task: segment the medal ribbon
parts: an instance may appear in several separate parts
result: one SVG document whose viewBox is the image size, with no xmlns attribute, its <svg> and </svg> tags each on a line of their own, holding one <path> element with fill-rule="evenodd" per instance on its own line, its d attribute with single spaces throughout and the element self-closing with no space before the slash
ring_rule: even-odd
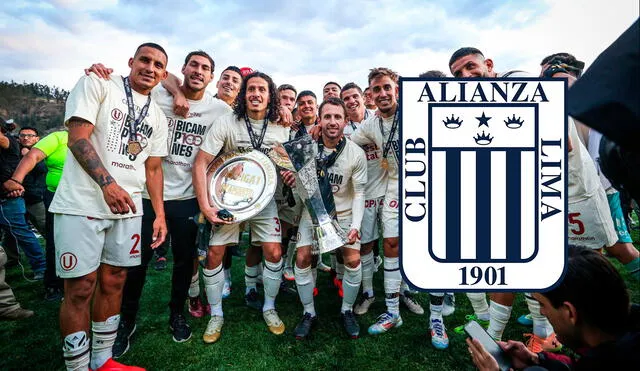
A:
<svg viewBox="0 0 640 371">
<path fill-rule="evenodd" d="M 151 97 L 149 94 L 146 104 L 142 108 L 138 117 L 139 118 L 135 118 L 135 107 L 132 94 L 132 91 L 128 77 L 122 77 L 123 81 L 125 93 L 127 101 L 128 111 L 128 118 L 127 123 L 129 127 L 130 134 L 129 135 L 129 141 L 137 142 L 137 130 L 147 113 L 151 101 Z"/>
<path fill-rule="evenodd" d="M 390 150 L 391 147 L 392 139 L 397 129 L 398 123 L 398 111 L 396 107 L 396 113 L 395 111 L 392 126 L 390 131 L 389 136 L 384 144 L 383 153 L 383 158 L 386 159 Z M 381 133 L 384 139 L 383 121 L 381 117 L 379 117 L 379 125 Z M 398 161 L 396 157 L 396 164 L 397 162 Z"/>
<path fill-rule="evenodd" d="M 245 114 L 245 122 L 247 129 L 252 145 L 254 149 L 259 150 L 263 142 L 268 124 L 268 117 L 265 117 L 261 131 L 259 135 L 256 135 L 253 130 L 251 123 L 247 114 Z"/>
</svg>

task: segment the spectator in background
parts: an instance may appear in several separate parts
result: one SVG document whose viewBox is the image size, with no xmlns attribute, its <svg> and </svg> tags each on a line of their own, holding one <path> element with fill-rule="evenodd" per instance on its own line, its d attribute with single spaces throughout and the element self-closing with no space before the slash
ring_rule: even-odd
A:
<svg viewBox="0 0 640 371">
<path fill-rule="evenodd" d="M 45 164 L 38 164 L 24 179 L 20 179 L 23 183 L 25 191 L 23 196 L 27 212 L 26 215 L 27 219 L 35 228 L 41 236 L 45 236 L 45 206 L 43 201 L 43 197 L 45 185 L 45 178 L 47 170 Z M 19 130 L 18 139 L 21 155 L 23 158 L 40 139 L 37 129 L 32 127 L 23 127 Z M 16 244 L 14 239 L 8 238 L 4 244 L 5 250 L 10 257 L 17 257 L 18 255 Z"/>
<path fill-rule="evenodd" d="M 0 246 L 0 320 L 17 320 L 33 316 L 34 312 L 20 307 L 20 305 L 17 301 L 9 285 L 5 281 L 5 266 L 7 259 L 5 252 L 2 246 Z"/>
<path fill-rule="evenodd" d="M 44 206 L 46 218 L 44 234 L 46 242 L 46 268 L 44 277 L 45 295 L 45 300 L 51 301 L 61 299 L 63 295 L 63 282 L 55 273 L 55 246 L 53 233 L 54 229 L 53 214 L 47 211 L 52 200 L 61 177 L 67 153 L 68 131 L 57 131 L 48 135 L 34 145 L 30 151 L 24 155 L 13 174 L 12 178 L 25 184 L 31 173 L 40 166 L 45 166 L 49 170 L 46 174 L 46 188 L 44 192 Z M 4 185 L 7 190 L 12 191 L 11 196 L 16 196 L 21 192 L 18 183 L 9 181 Z M 28 191 L 28 187 L 24 187 L 25 195 Z"/>
<path fill-rule="evenodd" d="M 565 276 L 558 286 L 548 292 L 532 294 L 540 302 L 541 312 L 549 319 L 557 333 L 558 339 L 564 344 L 579 353 L 580 357 L 577 361 L 567 356 L 556 356 L 546 352 L 534 353 L 528 350 L 524 344 L 516 341 L 500 342 L 500 346 L 511 358 L 513 368 L 524 369 L 533 366 L 539 366 L 538 370 L 554 370 L 558 369 L 573 370 L 625 370 L 637 368 L 640 363 L 640 333 L 637 327 L 638 313 L 632 309 L 628 293 L 624 281 L 616 269 L 607 259 L 597 252 L 589 249 L 570 245 L 569 254 Z M 478 341 L 467 339 L 470 355 L 475 365 L 481 370 L 499 370 L 495 360 Z"/>
<path fill-rule="evenodd" d="M 41 247 L 34 233 L 30 228 L 26 221 L 25 216 L 26 212 L 25 201 L 22 197 L 10 197 L 6 188 L 11 182 L 14 186 L 22 187 L 22 180 L 12 179 L 12 175 L 20 160 L 20 146 L 17 140 L 12 136 L 8 134 L 11 127 L 2 120 L 0 123 L 0 182 L 3 186 L 0 186 L 0 227 L 5 233 L 8 239 L 15 239 L 19 248 L 23 250 L 28 259 L 34 274 L 34 279 L 39 280 L 44 279 L 45 263 L 45 257 Z"/>
</svg>

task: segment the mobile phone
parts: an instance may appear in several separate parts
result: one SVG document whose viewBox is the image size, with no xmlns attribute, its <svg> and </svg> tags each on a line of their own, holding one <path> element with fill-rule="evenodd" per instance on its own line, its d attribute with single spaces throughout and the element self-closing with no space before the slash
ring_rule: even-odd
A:
<svg viewBox="0 0 640 371">
<path fill-rule="evenodd" d="M 511 368 L 511 362 L 509 357 L 491 336 L 486 332 L 484 328 L 475 321 L 470 321 L 464 326 L 464 330 L 470 337 L 479 341 L 488 353 L 490 353 L 496 360 L 500 369 L 500 370 L 507 371 Z"/>
</svg>

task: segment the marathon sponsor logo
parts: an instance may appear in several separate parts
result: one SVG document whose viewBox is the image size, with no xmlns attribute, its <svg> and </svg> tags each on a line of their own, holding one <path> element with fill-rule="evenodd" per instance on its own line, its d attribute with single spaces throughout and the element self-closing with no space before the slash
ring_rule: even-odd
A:
<svg viewBox="0 0 640 371">
<path fill-rule="evenodd" d="M 190 168 L 193 166 L 189 163 L 188 163 L 180 161 L 174 161 L 167 158 L 164 158 L 164 162 L 165 162 L 172 165 L 181 166 Z"/>
<path fill-rule="evenodd" d="M 129 170 L 136 171 L 135 165 L 122 163 L 120 162 L 112 161 L 111 164 L 111 166 L 123 169 Z"/>
</svg>

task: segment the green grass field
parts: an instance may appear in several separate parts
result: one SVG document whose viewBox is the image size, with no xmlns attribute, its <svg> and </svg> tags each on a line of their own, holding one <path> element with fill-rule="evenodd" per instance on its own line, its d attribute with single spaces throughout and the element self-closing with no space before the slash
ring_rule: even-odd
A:
<svg viewBox="0 0 640 371">
<path fill-rule="evenodd" d="M 118 361 L 144 367 L 151 370 L 199 370 L 203 369 L 274 370 L 372 369 L 399 370 L 421 369 L 428 370 L 474 370 L 467 351 L 464 336 L 455 334 L 452 328 L 464 322 L 464 315 L 472 313 L 470 305 L 464 294 L 456 294 L 457 305 L 456 312 L 445 319 L 450 341 L 449 349 L 438 351 L 432 347 L 428 335 L 428 294 L 422 293 L 416 296 L 427 311 L 423 316 L 414 315 L 401 307 L 404 326 L 383 335 L 369 336 L 365 330 L 385 308 L 382 293 L 382 270 L 375 275 L 376 302 L 367 314 L 359 318 L 362 337 L 357 340 L 348 339 L 344 333 L 339 313 L 340 301 L 334 289 L 328 287 L 328 274 L 320 272 L 318 279 L 319 295 L 315 301 L 320 323 L 308 341 L 297 341 L 291 334 L 303 313 L 297 295 L 282 293 L 278 296 L 277 305 L 281 318 L 287 327 L 285 334 L 278 336 L 270 334 L 259 312 L 247 308 L 244 303 L 244 259 L 233 257 L 233 288 L 231 296 L 224 301 L 225 323 L 221 339 L 215 344 L 207 345 L 202 342 L 201 337 L 207 325 L 208 318 L 195 319 L 186 314 L 194 334 L 190 341 L 180 344 L 173 342 L 168 327 L 168 306 L 171 264 L 166 271 L 158 272 L 150 268 L 141 304 L 137 331 L 132 339 L 131 350 Z M 42 283 L 25 281 L 19 266 L 7 271 L 7 281 L 23 306 L 37 312 L 32 318 L 16 322 L 0 322 L 0 370 L 64 370 L 58 323 L 59 302 L 44 302 Z M 532 331 L 514 321 L 527 310 L 522 295 L 518 295 L 509 324 L 502 339 L 524 340 L 521 334 Z M 634 302 L 640 302 L 639 285 L 623 272 Z M 638 231 L 632 231 L 634 240 L 639 241 Z M 32 273 L 27 270 L 26 276 L 31 277 Z"/>
</svg>

